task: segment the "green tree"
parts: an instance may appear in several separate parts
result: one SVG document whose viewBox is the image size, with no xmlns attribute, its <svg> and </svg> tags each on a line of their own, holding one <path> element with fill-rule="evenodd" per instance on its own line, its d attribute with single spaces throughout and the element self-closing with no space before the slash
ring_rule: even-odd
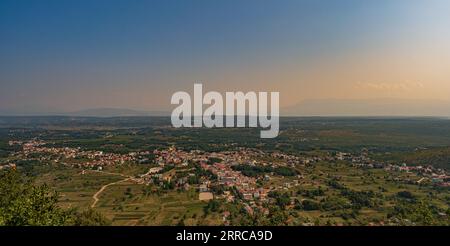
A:
<svg viewBox="0 0 450 246">
<path fill-rule="evenodd" d="M 14 170 L 0 172 L 0 225 L 13 226 L 28 226 L 26 225 L 41 226 L 82 225 L 108 225 L 110 222 L 104 218 L 101 214 L 93 210 L 81 211 L 74 209 L 68 210 L 64 210 L 57 205 L 58 199 L 58 193 L 52 190 L 46 185 L 37 186 L 32 184 L 31 180 Z"/>
<path fill-rule="evenodd" d="M 69 221 L 70 226 L 71 225 L 80 226 L 104 226 L 109 225 L 112 223 L 107 219 L 100 213 L 92 209 L 90 209 L 83 211 L 79 211 L 77 210 L 71 211 L 71 221 Z"/>
<path fill-rule="evenodd" d="M 17 171 L 10 170 L 0 174 L 0 225 L 20 226 L 23 225 L 63 225 L 70 220 L 70 215 L 57 206 L 58 194 L 55 192 L 51 191 L 49 187 L 45 185 L 39 186 L 33 186 L 29 180 L 20 175 Z"/>
<path fill-rule="evenodd" d="M 413 202 L 399 201 L 394 207 L 392 211 L 388 214 L 388 218 L 396 218 L 401 220 L 401 223 L 406 223 L 409 221 L 415 224 L 420 225 L 449 225 L 450 223 L 447 218 L 443 219 L 438 215 L 439 209 L 432 204 L 425 200 L 421 199 Z"/>
</svg>

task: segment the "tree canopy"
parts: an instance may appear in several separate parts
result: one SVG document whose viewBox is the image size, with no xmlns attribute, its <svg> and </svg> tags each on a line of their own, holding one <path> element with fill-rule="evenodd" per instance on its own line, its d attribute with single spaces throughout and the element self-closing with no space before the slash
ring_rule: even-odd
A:
<svg viewBox="0 0 450 246">
<path fill-rule="evenodd" d="M 109 222 L 99 213 L 92 210 L 83 211 L 79 211 L 75 209 L 65 210 L 58 206 L 58 193 L 54 191 L 46 185 L 33 185 L 30 179 L 14 170 L 0 172 L 0 225 L 13 226 L 24 226 L 28 225 L 41 226 L 81 225 L 107 225 Z"/>
</svg>

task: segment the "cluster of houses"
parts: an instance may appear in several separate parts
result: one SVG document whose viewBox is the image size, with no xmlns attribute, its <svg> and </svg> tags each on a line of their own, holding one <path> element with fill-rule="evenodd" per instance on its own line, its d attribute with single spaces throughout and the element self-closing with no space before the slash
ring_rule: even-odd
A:
<svg viewBox="0 0 450 246">
<path fill-rule="evenodd" d="M 435 168 L 431 166 L 408 166 L 404 163 L 400 165 L 396 165 L 388 164 L 385 168 L 385 170 L 390 171 L 394 171 L 410 173 L 415 173 L 420 174 L 420 179 L 414 182 L 420 184 L 426 181 L 428 181 L 437 186 L 446 187 L 450 187 L 450 177 L 445 170 L 439 168 Z"/>
<path fill-rule="evenodd" d="M 193 153 L 182 151 L 177 149 L 177 148 L 173 146 L 165 150 L 154 150 L 153 153 L 156 157 L 155 160 L 162 168 L 166 165 L 177 165 L 186 166 L 188 165 L 188 161 L 192 159 L 193 155 Z"/>
<path fill-rule="evenodd" d="M 246 148 L 240 148 L 234 151 L 225 151 L 212 153 L 195 150 L 188 152 L 171 147 L 164 150 L 154 150 L 156 163 L 160 165 L 151 169 L 144 175 L 149 179 L 155 177 L 163 180 L 176 172 L 170 171 L 162 173 L 165 166 L 178 167 L 178 170 L 189 170 L 189 163 L 194 163 L 198 164 L 200 168 L 213 174 L 217 179 L 212 180 L 202 179 L 197 188 L 199 192 L 199 200 L 209 200 L 215 197 L 230 202 L 234 202 L 237 198 L 244 205 L 244 209 L 250 214 L 254 213 L 255 208 L 263 213 L 268 213 L 267 208 L 263 204 L 269 201 L 268 195 L 270 191 L 281 189 L 285 190 L 291 188 L 300 184 L 298 180 L 287 182 L 283 185 L 264 188 L 257 185 L 258 179 L 268 181 L 272 178 L 270 173 L 257 178 L 243 175 L 240 171 L 234 170 L 232 167 L 236 165 L 265 166 L 269 166 L 273 167 L 301 165 L 314 162 L 321 160 L 320 158 L 308 157 L 301 157 L 280 153 L 268 153 L 258 150 Z M 177 187 L 189 187 L 186 180 L 193 173 L 189 173 L 189 175 L 175 180 Z M 212 192 L 214 186 L 222 186 L 228 188 L 219 193 Z M 226 221 L 228 216 L 224 213 L 224 221 Z"/>
<path fill-rule="evenodd" d="M 216 153 L 207 153 L 199 151 L 192 151 L 188 152 L 174 148 L 176 147 L 171 147 L 165 150 L 155 150 L 154 153 L 156 157 L 155 159 L 159 166 L 154 168 L 145 175 L 158 176 L 158 178 L 164 178 L 164 175 L 159 173 L 164 166 L 171 165 L 180 167 L 187 166 L 189 162 L 198 163 L 202 169 L 209 171 L 217 177 L 217 182 L 213 185 L 223 185 L 227 187 L 234 187 L 242 196 L 246 200 L 252 200 L 256 198 L 265 199 L 267 195 L 267 191 L 260 189 L 256 189 L 256 179 L 242 175 L 241 172 L 232 170 L 231 166 L 250 161 L 252 156 L 264 154 L 262 152 L 255 150 L 242 149 L 238 151 L 227 151 Z M 212 184 L 210 180 L 203 180 L 198 188 L 200 193 L 199 200 L 208 200 L 213 198 L 213 194 L 209 191 Z M 235 198 L 231 192 L 226 191 L 222 196 L 229 201 L 233 201 Z M 177 186 L 183 185 L 186 189 L 187 184 L 186 180 L 178 179 Z M 211 163 L 210 159 L 219 161 Z M 183 178 L 187 179 L 188 177 Z"/>
<path fill-rule="evenodd" d="M 257 188 L 256 183 L 256 179 L 252 177 L 248 177 L 242 174 L 241 172 L 232 170 L 231 166 L 225 163 L 218 163 L 208 164 L 203 162 L 200 164 L 203 169 L 210 171 L 217 176 L 217 183 L 226 187 L 231 187 L 235 188 L 237 192 L 241 195 L 242 199 L 246 201 L 251 201 L 256 199 L 264 201 L 267 197 L 269 190 L 261 188 Z M 225 192 L 223 196 L 227 201 L 233 201 L 235 198 L 231 192 Z"/>
<path fill-rule="evenodd" d="M 375 161 L 370 158 L 366 149 L 363 149 L 361 155 L 355 155 L 348 153 L 338 152 L 335 156 L 335 160 L 343 160 L 351 162 L 353 166 L 367 168 L 374 168 L 383 169 L 386 171 L 393 171 L 398 172 L 413 173 L 417 174 L 421 177 L 418 181 L 406 180 L 412 183 L 420 184 L 426 181 L 430 181 L 433 185 L 444 187 L 450 187 L 450 177 L 445 170 L 440 168 L 436 168 L 430 165 L 417 165 L 410 166 L 405 163 L 399 164 L 387 164 Z"/>
<path fill-rule="evenodd" d="M 9 144 L 13 145 L 17 144 L 22 145 L 22 151 L 16 154 L 20 156 L 23 159 L 37 159 L 40 161 L 54 161 L 55 163 L 59 163 L 76 167 L 94 169 L 101 169 L 102 167 L 123 164 L 129 162 L 138 161 L 139 157 L 149 155 L 150 151 L 137 152 L 133 152 L 126 154 L 110 153 L 106 153 L 102 151 L 87 150 L 83 150 L 79 147 L 74 148 L 68 147 L 46 147 L 46 142 L 39 140 L 31 140 L 26 142 L 16 141 L 10 141 Z M 43 155 L 35 156 L 36 153 L 45 153 L 50 155 Z"/>
<path fill-rule="evenodd" d="M 37 140 L 25 141 L 10 141 L 9 145 L 20 145 L 24 148 L 16 154 L 23 159 L 40 158 L 41 162 L 50 158 L 55 162 L 77 167 L 101 170 L 105 166 L 118 165 L 130 162 L 138 163 L 142 161 L 148 161 L 145 156 L 155 155 L 154 163 L 159 165 L 150 168 L 147 173 L 135 178 L 138 182 L 148 184 L 157 181 L 160 185 L 164 185 L 164 181 L 174 183 L 176 187 L 187 190 L 191 188 L 188 179 L 196 175 L 191 171 L 196 169 L 189 164 L 199 164 L 200 168 L 213 174 L 218 179 L 210 180 L 202 176 L 200 184 L 196 185 L 200 200 L 211 200 L 215 196 L 231 202 L 237 199 L 242 201 L 247 212 L 251 214 L 256 209 L 267 212 L 262 204 L 267 201 L 269 192 L 282 189 L 286 190 L 301 184 L 298 179 L 302 179 L 301 174 L 295 179 L 282 185 L 263 188 L 257 185 L 258 181 L 268 181 L 272 178 L 270 173 L 257 178 L 243 175 L 240 171 L 234 170 L 232 166 L 239 165 L 282 167 L 294 167 L 298 165 L 307 165 L 322 161 L 346 161 L 357 167 L 372 168 L 383 168 L 387 171 L 412 172 L 419 174 L 421 178 L 415 182 L 419 183 L 429 181 L 436 185 L 450 187 L 450 178 L 444 170 L 428 166 L 414 166 L 385 164 L 369 159 L 368 151 L 364 150 L 358 155 L 340 152 L 333 155 L 313 156 L 304 156 L 300 157 L 279 152 L 268 153 L 260 150 L 247 148 L 239 148 L 235 151 L 209 152 L 204 152 L 196 150 L 185 151 L 172 147 L 162 150 L 135 152 L 125 154 L 111 153 L 105 153 L 101 151 L 84 150 L 80 148 L 60 147 L 47 147 L 44 141 Z M 229 187 L 219 194 L 213 194 L 211 188 L 216 185 Z M 0 166 L 0 169 L 15 168 L 15 164 L 10 163 Z M 176 175 L 179 170 L 183 170 L 188 174 L 180 177 Z M 50 155 L 32 155 L 36 153 L 47 153 Z M 228 215 L 223 215 L 225 220 Z"/>
</svg>

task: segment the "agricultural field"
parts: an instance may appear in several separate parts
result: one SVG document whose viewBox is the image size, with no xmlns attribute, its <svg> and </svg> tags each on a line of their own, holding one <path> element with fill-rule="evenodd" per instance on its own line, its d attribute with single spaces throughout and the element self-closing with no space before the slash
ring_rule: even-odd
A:
<svg viewBox="0 0 450 246">
<path fill-rule="evenodd" d="M 0 162 L 4 173 L 11 169 L 17 170 L 37 187 L 44 186 L 57 193 L 57 207 L 88 217 L 77 220 L 79 224 L 103 224 L 132 226 L 153 225 L 443 225 L 450 224 L 449 214 L 450 210 L 449 172 L 450 120 L 434 118 L 281 118 L 280 136 L 275 139 L 259 139 L 259 129 L 247 128 L 213 129 L 176 129 L 168 127 L 168 118 L 161 117 L 79 118 L 51 117 L 1 117 L 0 122 Z M 200 192 L 211 195 L 212 199 L 200 200 Z"/>
<path fill-rule="evenodd" d="M 81 170 L 71 169 L 63 169 L 47 173 L 40 176 L 36 180 L 36 184 L 47 184 L 59 193 L 59 205 L 64 208 L 75 208 L 88 209 L 94 202 L 93 196 L 97 192 L 104 186 L 110 184 L 99 196 L 99 201 L 94 208 L 102 213 L 107 218 L 112 221 L 112 225 L 177 225 L 183 218 L 185 225 L 212 225 L 221 223 L 221 218 L 217 215 L 205 216 L 203 209 L 206 205 L 206 202 L 198 200 L 198 193 L 193 189 L 186 192 L 179 192 L 173 191 L 163 192 L 159 191 L 153 187 L 128 181 L 122 182 L 125 176 L 130 175 L 130 170 L 126 168 L 114 168 L 114 170 L 109 170 L 101 172 L 97 171 L 86 171 L 83 174 Z"/>
</svg>

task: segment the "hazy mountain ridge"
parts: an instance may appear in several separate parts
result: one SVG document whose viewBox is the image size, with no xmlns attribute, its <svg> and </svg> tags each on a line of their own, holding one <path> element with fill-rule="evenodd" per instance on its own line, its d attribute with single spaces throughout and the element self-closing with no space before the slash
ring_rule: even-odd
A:
<svg viewBox="0 0 450 246">
<path fill-rule="evenodd" d="M 123 108 L 93 108 L 89 109 L 82 110 L 69 112 L 53 112 L 49 113 L 43 112 L 17 112 L 9 110 L 0 111 L 0 116 L 62 116 L 85 117 L 117 117 L 140 116 L 169 116 L 171 112 L 163 111 L 152 111 L 138 110 Z"/>
<path fill-rule="evenodd" d="M 169 116 L 170 114 L 169 112 L 163 111 L 151 111 L 137 110 L 122 108 L 92 108 L 94 109 L 89 109 L 72 112 L 66 113 L 62 115 L 73 116 L 96 117 L 107 117 L 128 116 Z"/>
<path fill-rule="evenodd" d="M 281 115 L 288 116 L 429 116 L 450 117 L 450 101 L 438 100 L 397 99 L 389 98 L 382 98 L 380 99 L 313 99 L 305 100 L 295 105 L 281 109 Z"/>
<path fill-rule="evenodd" d="M 280 108 L 280 115 L 283 116 L 375 116 L 401 116 L 450 117 L 450 101 L 440 100 L 401 99 L 388 98 L 382 98 L 378 99 L 310 99 L 304 100 L 295 105 Z M 27 112 L 23 113 L 5 110 L 0 112 L 0 116 L 63 116 L 86 117 L 116 117 L 139 116 L 170 116 L 171 111 L 151 111 L 122 108 L 92 108 L 83 110 L 69 112 L 55 113 L 42 113 L 44 112 L 33 113 Z"/>
</svg>

